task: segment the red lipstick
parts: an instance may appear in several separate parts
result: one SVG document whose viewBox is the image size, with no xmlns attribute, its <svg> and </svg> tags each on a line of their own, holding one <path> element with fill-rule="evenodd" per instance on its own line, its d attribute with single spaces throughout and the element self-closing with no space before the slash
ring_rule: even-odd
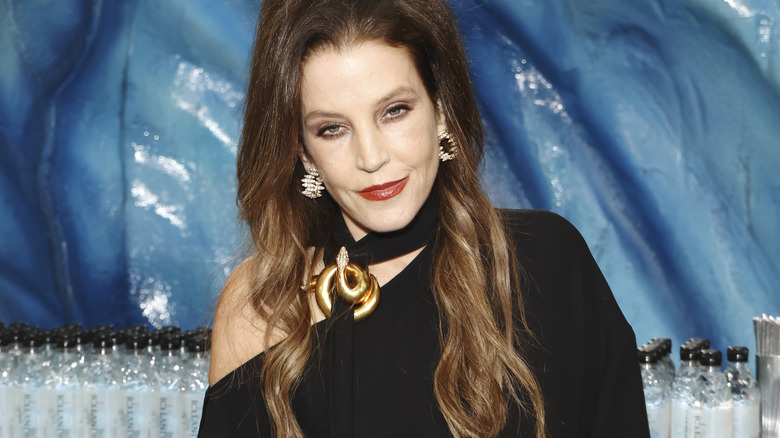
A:
<svg viewBox="0 0 780 438">
<path fill-rule="evenodd" d="M 389 199 L 401 193 L 408 181 L 408 176 L 403 179 L 383 184 L 367 187 L 357 192 L 361 196 L 370 201 L 380 201 Z"/>
</svg>

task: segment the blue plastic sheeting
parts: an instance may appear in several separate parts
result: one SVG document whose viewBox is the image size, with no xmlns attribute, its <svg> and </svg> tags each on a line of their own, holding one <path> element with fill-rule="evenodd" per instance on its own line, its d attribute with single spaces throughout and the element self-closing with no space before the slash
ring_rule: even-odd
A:
<svg viewBox="0 0 780 438">
<path fill-rule="evenodd" d="M 780 180 L 775 169 L 780 168 L 780 6 L 776 0 L 662 0 L 638 2 L 615 0 L 452 0 L 461 21 L 488 135 L 484 185 L 498 206 L 551 209 L 570 219 L 583 233 L 641 343 L 655 336 L 671 337 L 676 345 L 691 336 L 710 337 L 717 349 L 736 344 L 754 345 L 751 318 L 761 312 L 780 314 Z M 220 0 L 123 1 L 13 0 L 0 3 L 0 276 L 0 320 L 51 327 L 65 323 L 179 325 L 187 328 L 209 323 L 216 296 L 243 238 L 236 220 L 234 163 L 249 55 L 259 5 L 256 1 Z"/>
</svg>

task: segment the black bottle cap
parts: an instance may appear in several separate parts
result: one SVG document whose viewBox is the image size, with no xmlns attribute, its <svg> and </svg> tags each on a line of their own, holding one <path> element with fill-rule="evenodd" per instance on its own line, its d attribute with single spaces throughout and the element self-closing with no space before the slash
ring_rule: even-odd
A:
<svg viewBox="0 0 780 438">
<path fill-rule="evenodd" d="M 60 331 L 59 337 L 57 343 L 58 348 L 73 348 L 77 345 L 75 332 L 71 331 L 72 332 L 64 331 Z"/>
<path fill-rule="evenodd" d="M 638 354 L 638 359 L 640 364 L 650 364 L 657 363 L 660 357 L 659 350 L 654 348 L 640 348 L 637 350 Z"/>
<path fill-rule="evenodd" d="M 137 332 L 127 334 L 125 344 L 128 349 L 135 350 L 141 350 L 146 349 L 150 342 L 150 334 L 146 332 L 137 331 Z"/>
<path fill-rule="evenodd" d="M 59 336 L 58 332 L 55 330 L 39 330 L 38 335 L 41 339 L 42 344 L 56 344 Z"/>
<path fill-rule="evenodd" d="M 38 330 L 34 328 L 29 328 L 22 333 L 21 338 L 21 344 L 25 347 L 40 347 L 44 342 L 44 338 L 40 334 Z"/>
<path fill-rule="evenodd" d="M 137 333 L 148 333 L 149 329 L 146 325 L 132 325 L 124 328 L 120 331 L 126 334 Z"/>
<path fill-rule="evenodd" d="M 177 335 L 181 333 L 180 327 L 174 326 L 165 326 L 161 328 L 152 332 L 151 341 L 153 345 L 162 345 L 162 338 L 171 334 L 175 334 Z"/>
<path fill-rule="evenodd" d="M 114 332 L 111 330 L 102 329 L 104 330 L 94 334 L 92 338 L 92 343 L 94 348 L 112 348 L 114 345 Z"/>
<path fill-rule="evenodd" d="M 58 328 L 59 330 L 68 331 L 80 331 L 83 329 L 81 324 L 75 323 L 69 323 L 71 324 L 66 324 Z"/>
<path fill-rule="evenodd" d="M 160 336 L 160 348 L 164 351 L 177 350 L 181 348 L 181 338 L 180 333 L 176 332 L 166 333 Z"/>
<path fill-rule="evenodd" d="M 748 362 L 748 348 L 744 346 L 729 346 L 727 349 L 727 357 L 728 361 L 733 362 Z"/>
<path fill-rule="evenodd" d="M 83 330 L 74 330 L 72 333 L 76 345 L 86 345 L 90 343 L 90 337 L 89 333 Z"/>
<path fill-rule="evenodd" d="M 16 322 L 18 323 L 11 323 L 8 328 L 9 331 L 23 331 L 31 329 L 32 329 L 36 328 L 32 326 L 25 323 L 20 323 Z"/>
<path fill-rule="evenodd" d="M 672 348 L 672 342 L 670 338 L 653 338 L 651 342 L 658 345 L 660 349 L 663 354 L 671 354 Z"/>
<path fill-rule="evenodd" d="M 703 366 L 720 366 L 722 361 L 722 355 L 720 351 L 713 349 L 703 349 L 701 351 L 700 364 Z"/>
<path fill-rule="evenodd" d="M 184 343 L 188 352 L 201 352 L 208 351 L 210 347 L 210 343 L 211 329 L 206 327 L 200 327 L 183 333 Z"/>
<path fill-rule="evenodd" d="M 699 345 L 691 345 L 686 343 L 680 346 L 680 361 L 698 361 L 700 358 L 700 353 L 702 349 Z"/>
<path fill-rule="evenodd" d="M 708 339 L 702 338 L 695 338 L 695 337 L 687 340 L 684 344 L 688 344 L 689 345 L 694 346 L 698 345 L 701 349 L 706 349 L 710 348 L 710 343 Z"/>
</svg>

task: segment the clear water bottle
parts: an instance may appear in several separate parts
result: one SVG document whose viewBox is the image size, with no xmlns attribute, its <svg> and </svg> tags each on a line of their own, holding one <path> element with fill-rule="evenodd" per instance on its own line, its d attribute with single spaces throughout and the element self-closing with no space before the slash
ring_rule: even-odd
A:
<svg viewBox="0 0 780 438">
<path fill-rule="evenodd" d="M 671 357 L 672 351 L 672 341 L 668 338 L 654 338 L 650 343 L 657 345 L 661 353 L 661 356 L 659 360 L 659 366 L 667 375 L 667 379 L 670 383 L 673 382 L 676 372 L 674 363 Z"/>
<path fill-rule="evenodd" d="M 57 341 L 58 353 L 52 361 L 52 369 L 54 380 L 51 397 L 53 401 L 53 436 L 60 438 L 80 438 L 82 431 L 80 420 L 80 415 L 82 411 L 81 396 L 81 388 L 83 377 L 80 372 L 80 362 L 81 356 L 76 348 L 76 342 L 74 333 L 61 329 L 59 337 Z"/>
<path fill-rule="evenodd" d="M 44 340 L 38 336 L 37 330 L 27 330 L 24 336 L 22 352 L 18 359 L 15 374 L 15 384 L 18 388 L 19 401 L 17 423 L 22 436 L 26 438 L 47 438 L 48 428 L 49 408 L 46 395 L 48 380 L 51 374 L 45 362 L 41 358 L 41 347 Z"/>
<path fill-rule="evenodd" d="M 720 351 L 712 349 L 705 349 L 701 351 L 700 363 L 702 369 L 692 393 L 693 410 L 687 426 L 689 433 L 693 432 L 693 437 L 722 438 L 733 438 L 734 405 L 725 375 L 721 371 L 722 356 Z"/>
<path fill-rule="evenodd" d="M 734 438 L 760 438 L 760 392 L 756 381 L 748 367 L 748 348 L 743 346 L 729 346 L 727 350 L 728 365 L 724 371 L 734 404 Z"/>
<path fill-rule="evenodd" d="M 82 414 L 86 421 L 84 425 L 86 435 L 92 438 L 107 438 L 116 437 L 118 433 L 117 427 L 119 414 L 118 400 L 119 382 L 118 369 L 113 354 L 113 336 L 111 332 L 104 328 L 102 332 L 93 333 L 93 344 L 94 348 L 88 370 L 87 376 L 82 387 L 83 402 L 82 407 Z"/>
<path fill-rule="evenodd" d="M 699 362 L 701 350 L 705 344 L 696 340 L 690 340 L 680 346 L 680 365 L 678 369 L 672 386 L 671 433 L 671 438 L 688 438 L 687 428 L 686 430 L 687 417 L 692 414 L 692 396 L 693 388 L 697 381 L 701 370 Z"/>
<path fill-rule="evenodd" d="M 14 361 L 14 357 L 9 354 L 8 350 L 11 339 L 10 335 L 4 327 L 0 331 L 0 438 L 12 438 L 11 429 L 12 424 L 11 419 L 11 402 L 15 394 L 11 394 L 13 389 L 12 382 L 12 373 L 15 367 Z"/>
<path fill-rule="evenodd" d="M 182 437 L 196 438 L 198 433 L 205 394 L 208 384 L 209 360 L 207 353 L 208 340 L 210 332 L 206 329 L 199 329 L 185 334 L 185 345 L 187 354 L 182 371 L 183 381 L 182 379 L 183 390 L 180 397 L 182 414 Z"/>
<path fill-rule="evenodd" d="M 142 330 L 138 330 L 133 333 L 128 333 L 126 337 L 126 347 L 125 364 L 122 368 L 123 372 L 121 382 L 124 398 L 123 418 L 120 422 L 121 429 L 118 437 L 134 438 L 139 437 L 146 438 L 150 436 L 151 415 L 150 410 L 150 394 L 153 376 L 152 365 L 152 357 L 148 350 L 149 344 L 149 333 Z"/>
<path fill-rule="evenodd" d="M 670 387 L 667 378 L 666 371 L 661 368 L 658 363 L 662 354 L 658 348 L 645 346 L 638 350 L 639 361 L 640 365 L 647 412 L 651 435 L 654 438 L 668 438 L 670 435 Z"/>
<path fill-rule="evenodd" d="M 180 334 L 172 331 L 160 337 L 160 353 L 159 360 L 155 367 L 155 381 L 150 396 L 152 427 L 152 437 L 171 438 L 178 437 L 181 423 L 179 402 L 180 392 L 182 391 L 181 374 L 182 365 L 180 352 L 181 344 Z"/>
</svg>

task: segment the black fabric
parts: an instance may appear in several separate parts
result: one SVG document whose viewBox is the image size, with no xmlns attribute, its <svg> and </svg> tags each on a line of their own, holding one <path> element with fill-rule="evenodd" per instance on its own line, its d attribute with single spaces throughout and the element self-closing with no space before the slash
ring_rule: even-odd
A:
<svg viewBox="0 0 780 438">
<path fill-rule="evenodd" d="M 323 251 L 323 262 L 326 266 L 335 262 L 336 256 L 340 248 L 344 247 L 350 256 L 350 261 L 356 262 L 364 267 L 392 259 L 423 247 L 435 239 L 438 226 L 438 198 L 434 190 L 414 218 L 407 226 L 402 229 L 387 233 L 370 232 L 358 241 L 354 240 L 342 215 L 338 215 L 335 227 Z M 353 396 L 354 326 L 354 313 L 347 303 L 334 297 L 334 311 L 328 335 L 329 347 L 328 351 L 331 365 L 329 377 L 329 405 L 331 438 L 351 438 L 353 434 L 352 426 L 354 422 L 353 416 L 355 400 Z"/>
<path fill-rule="evenodd" d="M 515 249 L 525 273 L 526 282 L 522 289 L 528 321 L 541 346 L 526 355 L 540 381 L 546 407 L 549 437 L 649 437 L 634 334 L 619 309 L 609 288 L 581 236 L 573 226 L 556 214 L 539 211 L 502 211 L 514 241 Z M 379 306 L 371 316 L 353 327 L 352 398 L 352 433 L 354 437 L 451 437 L 433 394 L 433 375 L 439 354 L 437 309 L 429 285 L 433 245 L 428 245 L 403 271 L 383 286 Z M 239 437 L 272 436 L 257 376 L 263 359 L 261 353 L 209 388 L 205 398 L 199 437 Z M 314 345 L 312 359 L 293 401 L 296 416 L 307 437 L 327 437 L 331 435 L 329 404 L 331 366 L 336 363 L 328 355 L 327 324 L 323 322 L 314 325 L 324 343 Z M 533 437 L 533 422 L 520 416 L 515 409 L 500 437 Z"/>
<path fill-rule="evenodd" d="M 413 251 L 424 246 L 435 239 L 438 223 L 438 197 L 434 189 L 413 220 L 404 228 L 396 231 L 385 233 L 370 233 L 356 242 L 349 231 L 342 215 L 337 215 L 334 229 L 324 249 L 323 260 L 326 266 L 335 262 L 336 255 L 341 247 L 345 247 L 352 261 L 356 261 L 363 267 L 395 258 Z"/>
</svg>

